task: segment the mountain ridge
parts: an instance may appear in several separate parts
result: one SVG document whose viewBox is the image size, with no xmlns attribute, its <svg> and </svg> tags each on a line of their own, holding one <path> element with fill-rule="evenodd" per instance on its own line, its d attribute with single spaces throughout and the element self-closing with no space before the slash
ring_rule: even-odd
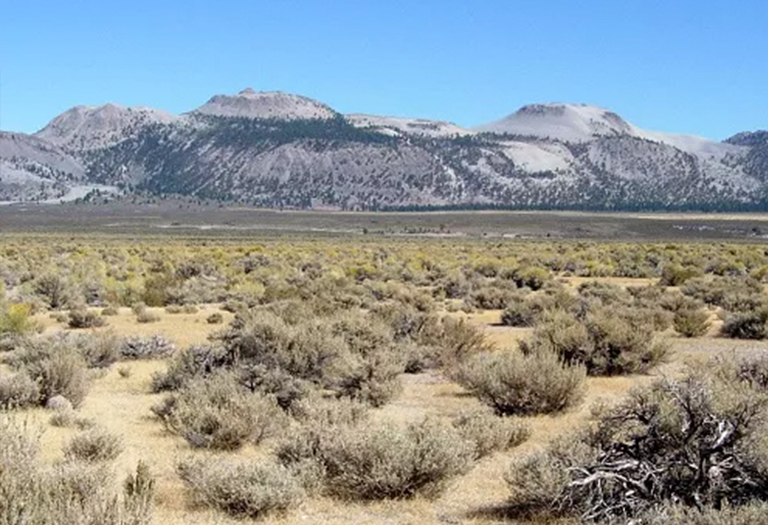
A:
<svg viewBox="0 0 768 525">
<path fill-rule="evenodd" d="M 199 107 L 179 116 L 145 107 L 77 106 L 56 117 L 36 134 L 0 134 L 0 201 L 50 200 L 79 185 L 99 185 L 119 193 L 146 192 L 157 195 L 177 194 L 270 207 L 361 209 L 495 206 L 516 208 L 653 209 L 750 209 L 763 206 L 768 199 L 768 142 L 759 131 L 738 134 L 724 142 L 641 129 L 608 109 L 582 104 L 559 103 L 529 104 L 495 122 L 467 129 L 450 122 L 414 118 L 340 113 L 329 106 L 307 97 L 280 92 L 258 92 L 249 88 L 232 95 L 215 95 Z"/>
</svg>

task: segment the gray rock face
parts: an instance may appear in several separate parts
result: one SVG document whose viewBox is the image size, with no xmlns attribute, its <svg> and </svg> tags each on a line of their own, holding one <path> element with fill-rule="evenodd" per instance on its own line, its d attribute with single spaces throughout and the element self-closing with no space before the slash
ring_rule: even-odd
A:
<svg viewBox="0 0 768 525">
<path fill-rule="evenodd" d="M 120 188 L 126 192 L 141 190 L 160 195 L 179 194 L 273 207 L 325 207 L 355 209 L 480 205 L 531 208 L 625 209 L 749 209 L 764 206 L 768 178 L 768 139 L 765 132 L 740 134 L 723 143 L 695 137 L 642 130 L 607 109 L 575 104 L 538 104 L 526 106 L 500 121 L 469 130 L 447 122 L 356 114 L 343 116 L 324 104 L 304 97 L 277 92 L 258 92 L 248 89 L 234 95 L 216 95 L 198 109 L 179 117 L 148 108 L 124 108 L 119 106 L 77 107 L 62 114 L 34 136 L 4 132 L 0 138 L 0 200 L 48 199 L 78 187 Z"/>
</svg>

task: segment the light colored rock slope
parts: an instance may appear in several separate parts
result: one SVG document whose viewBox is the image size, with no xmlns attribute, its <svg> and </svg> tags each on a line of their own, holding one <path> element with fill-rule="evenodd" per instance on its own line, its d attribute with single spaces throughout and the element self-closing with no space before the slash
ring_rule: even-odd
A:
<svg viewBox="0 0 768 525">
<path fill-rule="evenodd" d="M 327 119 L 334 118 L 337 114 L 328 106 L 306 97 L 280 92 L 257 92 L 250 88 L 248 88 L 235 95 L 215 95 L 205 104 L 192 112 L 207 115 L 229 117 L 241 117 L 259 119 L 295 120 L 300 119 Z"/>
<path fill-rule="evenodd" d="M 156 123 L 169 124 L 177 121 L 179 117 L 163 111 L 144 107 L 124 107 L 113 103 L 100 106 L 77 106 L 65 112 L 54 119 L 34 136 L 69 150 L 81 152 L 110 146 L 137 135 L 145 126 Z"/>
</svg>

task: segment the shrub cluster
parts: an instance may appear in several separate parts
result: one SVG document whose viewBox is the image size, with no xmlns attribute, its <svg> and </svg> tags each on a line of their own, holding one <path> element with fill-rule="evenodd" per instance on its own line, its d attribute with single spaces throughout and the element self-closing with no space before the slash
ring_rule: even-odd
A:
<svg viewBox="0 0 768 525">
<path fill-rule="evenodd" d="M 246 443 L 257 443 L 275 434 L 286 424 L 285 417 L 274 399 L 259 393 L 251 392 L 239 384 L 236 377 L 232 373 L 218 372 L 209 377 L 193 379 L 186 383 L 176 392 L 168 396 L 162 404 L 153 409 L 156 415 L 162 419 L 169 430 L 181 436 L 193 447 L 223 450 L 233 450 L 239 448 Z"/>
<path fill-rule="evenodd" d="M 566 362 L 583 364 L 590 375 L 616 375 L 638 373 L 643 373 L 660 363 L 666 358 L 669 348 L 665 341 L 655 337 L 653 322 L 637 315 L 637 310 L 609 310 L 602 308 L 589 313 L 583 321 L 567 313 L 555 311 L 547 315 L 535 329 L 530 341 L 521 343 L 521 348 L 526 354 L 553 353 Z"/>
<path fill-rule="evenodd" d="M 154 481 L 145 465 L 140 463 L 136 471 L 129 476 L 121 493 L 112 489 L 115 485 L 109 470 L 102 465 L 69 461 L 51 466 L 43 463 L 38 457 L 38 444 L 29 434 L 28 428 L 4 418 L 0 423 L 0 503 L 0 523 L 27 523 L 39 525 L 77 524 L 124 525 L 150 525 L 152 518 L 152 504 L 154 488 Z"/>
<path fill-rule="evenodd" d="M 539 352 L 527 354 L 516 351 L 505 351 L 477 355 L 464 364 L 458 375 L 458 379 L 461 384 L 500 415 L 526 415 L 559 413 L 575 407 L 582 401 L 585 390 L 586 371 L 583 365 L 563 363 L 553 352 Z"/>
</svg>

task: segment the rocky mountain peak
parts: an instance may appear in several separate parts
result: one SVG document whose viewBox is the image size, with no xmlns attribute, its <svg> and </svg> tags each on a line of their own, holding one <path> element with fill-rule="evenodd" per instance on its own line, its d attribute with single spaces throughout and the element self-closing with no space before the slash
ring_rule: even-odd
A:
<svg viewBox="0 0 768 525">
<path fill-rule="evenodd" d="M 258 119 L 298 120 L 305 119 L 332 119 L 338 114 L 328 106 L 310 98 L 278 91 L 258 92 L 249 87 L 234 95 L 215 95 L 205 104 L 193 112 L 199 114 L 224 117 L 240 117 Z"/>
</svg>

